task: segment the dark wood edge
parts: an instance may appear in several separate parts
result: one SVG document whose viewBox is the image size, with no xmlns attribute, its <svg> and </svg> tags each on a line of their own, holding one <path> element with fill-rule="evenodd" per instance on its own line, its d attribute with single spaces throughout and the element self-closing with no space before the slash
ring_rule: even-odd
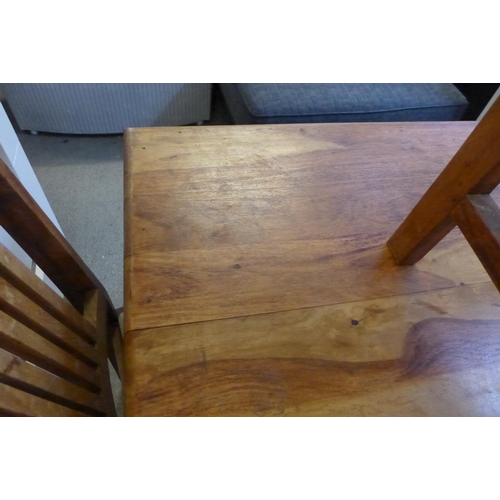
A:
<svg viewBox="0 0 500 500">
<path fill-rule="evenodd" d="M 109 304 L 109 314 L 114 316 L 114 309 L 110 299 L 105 289 L 68 242 L 37 204 L 15 175 L 1 159 L 0 161 L 0 202 L 2 209 L 0 213 L 0 224 L 41 268 L 79 312 L 83 312 L 85 297 L 86 292 L 95 289 L 99 290 Z"/>
<path fill-rule="evenodd" d="M 490 195 L 469 195 L 462 201 L 454 211 L 453 215 L 460 229 L 484 267 L 497 288 L 500 292 L 500 209 Z"/>
<path fill-rule="evenodd" d="M 108 357 L 120 380 L 123 382 L 124 378 L 124 369 L 123 340 L 120 328 L 119 326 L 116 326 L 108 332 Z"/>
<path fill-rule="evenodd" d="M 114 316 L 109 318 L 109 303 L 100 290 L 94 290 L 87 292 L 85 297 L 84 312 L 84 317 L 97 328 L 97 339 L 96 348 L 99 358 L 99 366 L 98 370 L 101 383 L 101 393 L 105 407 L 107 416 L 116 416 L 116 410 L 112 392 L 108 363 L 109 352 L 108 345 L 108 335 L 109 325 L 113 322 Z M 116 313 L 113 308 L 113 315 Z"/>
<path fill-rule="evenodd" d="M 131 240 L 132 236 L 130 229 L 131 223 L 132 181 L 131 168 L 132 170 L 131 159 L 131 154 L 133 138 L 133 129 L 128 128 L 125 132 L 124 137 L 124 291 L 124 330 L 122 333 L 124 337 L 129 323 L 128 314 L 128 303 L 130 295 L 130 283 L 129 274 L 126 269 L 128 265 L 127 261 L 130 255 L 132 246 Z"/>
</svg>

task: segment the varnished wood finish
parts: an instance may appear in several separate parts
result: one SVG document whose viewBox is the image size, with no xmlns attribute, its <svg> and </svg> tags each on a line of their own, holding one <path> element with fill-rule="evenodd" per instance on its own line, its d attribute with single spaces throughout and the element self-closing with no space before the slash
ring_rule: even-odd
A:
<svg viewBox="0 0 500 500">
<path fill-rule="evenodd" d="M 106 296 L 99 290 L 88 291 L 85 297 L 84 312 L 84 317 L 97 329 L 97 337 L 96 350 L 99 357 L 98 371 L 100 378 L 100 386 L 103 399 L 103 404 L 106 405 L 106 413 L 110 416 L 116 416 L 116 410 L 114 404 L 110 381 L 108 362 L 108 304 Z"/>
<path fill-rule="evenodd" d="M 397 266 L 385 243 L 471 133 L 474 122 L 448 123 L 331 124 L 133 129 L 126 133 L 125 413 L 129 415 L 499 415 L 500 355 L 500 299 L 483 267 L 457 228 L 412 268 Z"/>
<path fill-rule="evenodd" d="M 0 387 L 0 393 L 5 398 L 0 403 L 2 411 L 17 414 L 54 416 L 107 415 L 116 415 L 110 387 L 107 360 L 107 301 L 101 295 L 99 301 L 93 298 L 99 296 L 99 291 L 88 292 L 85 307 L 85 317 L 81 323 L 87 325 L 96 332 L 97 346 L 86 342 L 32 301 L 10 283 L 0 277 Z M 13 262 L 15 258 L 11 253 L 7 259 Z M 1 252 L 8 253 L 3 247 Z M 43 287 L 48 287 L 40 280 Z"/>
<path fill-rule="evenodd" d="M 492 280 L 500 291 L 500 210 L 498 206 L 489 195 L 469 195 L 462 201 L 454 211 L 453 215 L 461 230 L 485 268 Z"/>
<path fill-rule="evenodd" d="M 66 351 L 90 367 L 95 368 L 98 364 L 98 356 L 93 346 L 84 341 L 41 308 L 31 301 L 11 284 L 0 278 L 0 308 L 10 316 L 48 340 L 55 345 Z"/>
<path fill-rule="evenodd" d="M 484 276 L 476 259 L 464 260 L 465 266 L 451 267 L 446 262 L 467 249 L 456 231 L 439 250 L 439 263 L 429 258 L 421 268 L 404 269 L 396 266 L 386 246 L 386 241 L 450 159 L 473 128 L 473 124 L 464 122 L 444 124 L 342 124 L 134 129 L 126 136 L 126 218 L 125 327 L 126 331 L 183 323 L 270 312 L 442 288 Z"/>
<path fill-rule="evenodd" d="M 98 416 L 104 415 L 105 413 L 101 399 L 98 394 L 93 393 L 60 378 L 0 348 L 0 381 L 5 384 L 11 385 L 34 395 L 39 395 L 44 398 L 71 408 Z"/>
<path fill-rule="evenodd" d="M 125 412 L 130 415 L 338 415 L 349 416 L 374 415 L 452 416 L 499 415 L 498 394 L 500 390 L 500 297 L 491 282 L 429 292 L 262 315 L 166 327 L 129 333 L 126 337 L 127 395 Z"/>
<path fill-rule="evenodd" d="M 0 415 L 5 414 L 13 416 L 49 416 L 53 417 L 72 416 L 81 417 L 89 415 L 53 402 L 42 397 L 37 396 L 6 384 L 0 383 Z M 8 405 L 6 409 L 4 405 Z"/>
<path fill-rule="evenodd" d="M 40 209 L 11 171 L 0 160 L 0 223 L 46 273 L 65 295 L 64 300 L 24 265 L 7 249 L 0 245 L 0 415 L 67 416 L 91 416 L 116 415 L 110 384 L 108 369 L 109 348 L 108 339 L 117 323 L 117 316 L 104 289 L 51 222 Z"/>
<path fill-rule="evenodd" d="M 90 367 L 65 350 L 59 347 L 5 313 L 0 310 L 0 345 L 12 353 L 60 377 L 96 393 L 99 391 L 100 381 L 95 367 Z"/>
<path fill-rule="evenodd" d="M 96 338 L 96 333 L 94 328 L 65 300 L 60 297 L 50 288 L 44 285 L 42 281 L 24 265 L 17 259 L 11 257 L 11 253 L 6 250 L 4 246 L 0 244 L 0 277 L 4 278 L 19 290 L 32 301 L 50 314 L 68 328 L 88 342 L 95 342 Z"/>
<path fill-rule="evenodd" d="M 388 243 L 396 261 L 400 264 L 408 265 L 416 263 L 454 227 L 456 223 L 451 213 L 468 194 L 490 194 L 500 182 L 500 98 L 493 105 L 443 171 L 390 239 Z"/>
</svg>

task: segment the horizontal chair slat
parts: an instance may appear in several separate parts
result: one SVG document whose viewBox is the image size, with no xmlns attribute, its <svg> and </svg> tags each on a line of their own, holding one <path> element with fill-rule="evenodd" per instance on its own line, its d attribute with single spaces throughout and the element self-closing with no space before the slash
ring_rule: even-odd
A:
<svg viewBox="0 0 500 500">
<path fill-rule="evenodd" d="M 0 310 L 2 310 L 12 317 L 62 349 L 70 353 L 84 363 L 91 367 L 95 367 L 99 364 L 96 350 L 88 343 L 83 340 L 14 287 L 4 279 L 0 277 Z"/>
<path fill-rule="evenodd" d="M 56 403 L 93 416 L 101 416 L 105 414 L 100 396 L 90 392 L 50 373 L 0 348 L 0 382 L 30 393 Z"/>
<path fill-rule="evenodd" d="M 32 272 L 6 248 L 0 244 L 0 275 L 21 291 L 25 295 L 42 308 L 82 338 L 88 342 L 94 343 L 96 339 L 96 334 L 95 330 L 71 304 L 62 298 Z"/>
<path fill-rule="evenodd" d="M 0 382 L 0 413 L 24 416 L 50 416 L 54 417 L 59 416 L 88 416 L 87 414 L 77 411 L 28 393 Z"/>
<path fill-rule="evenodd" d="M 86 365 L 69 353 L 63 350 L 5 313 L 0 310 L 0 347 L 54 374 L 89 390 L 97 393 L 100 389 L 100 379 L 97 370 Z"/>
<path fill-rule="evenodd" d="M 114 352 L 108 352 L 114 345 L 109 336 L 118 323 L 115 309 L 102 285 L 5 163 L 0 159 L 0 227 L 10 235 L 55 285 L 59 290 L 54 290 L 0 243 L 0 416 L 61 416 L 116 415 L 108 372 L 108 358 L 115 360 Z"/>
</svg>

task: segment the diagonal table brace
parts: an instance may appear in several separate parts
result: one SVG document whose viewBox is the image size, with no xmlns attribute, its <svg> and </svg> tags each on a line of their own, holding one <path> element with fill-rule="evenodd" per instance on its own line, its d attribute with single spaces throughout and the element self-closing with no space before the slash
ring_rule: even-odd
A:
<svg viewBox="0 0 500 500">
<path fill-rule="evenodd" d="M 388 241 L 388 246 L 398 264 L 405 265 L 414 264 L 427 254 L 436 244 L 454 228 L 457 222 L 455 209 L 470 195 L 489 195 L 500 182 L 500 99 L 497 99 L 443 171 L 417 204 L 405 220 Z M 465 233 L 464 229 L 462 222 L 461 229 Z"/>
</svg>

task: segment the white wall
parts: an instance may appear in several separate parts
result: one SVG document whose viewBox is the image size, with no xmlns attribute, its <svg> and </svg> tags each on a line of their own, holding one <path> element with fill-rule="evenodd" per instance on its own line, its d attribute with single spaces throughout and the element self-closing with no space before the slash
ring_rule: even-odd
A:
<svg viewBox="0 0 500 500">
<path fill-rule="evenodd" d="M 0 103 L 0 157 L 16 175 L 35 200 L 60 231 L 62 232 L 59 224 L 26 155 L 8 118 L 2 105 Z M 31 267 L 32 261 L 16 242 L 10 237 L 2 227 L 0 227 L 0 242 L 10 250 L 21 260 L 28 266 Z M 51 283 L 45 276 L 44 281 Z M 43 273 L 37 272 L 40 276 Z"/>
</svg>

